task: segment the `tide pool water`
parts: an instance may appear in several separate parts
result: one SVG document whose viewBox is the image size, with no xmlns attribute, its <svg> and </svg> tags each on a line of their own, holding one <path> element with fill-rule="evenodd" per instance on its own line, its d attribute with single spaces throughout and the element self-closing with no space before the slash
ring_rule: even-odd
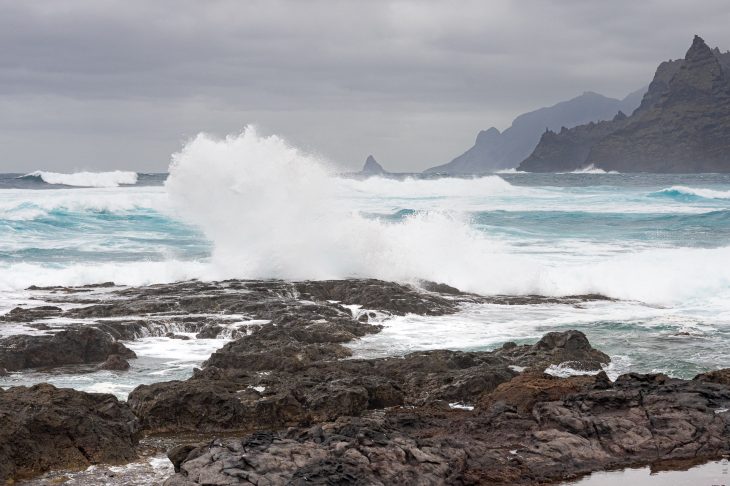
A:
<svg viewBox="0 0 730 486">
<path fill-rule="evenodd" d="M 371 277 L 408 282 L 426 278 L 479 294 L 536 294 L 556 296 L 596 293 L 616 299 L 572 306 L 555 304 L 532 306 L 473 305 L 450 317 L 405 316 L 384 320 L 385 330 L 353 344 L 357 356 L 379 356 L 433 348 L 490 349 L 507 341 L 532 342 L 549 330 L 576 328 L 585 332 L 593 344 L 614 357 L 609 372 L 615 375 L 626 371 L 663 372 L 686 378 L 704 370 L 730 366 L 730 175 L 669 175 L 600 173 L 540 174 L 507 173 L 468 178 L 407 176 L 362 178 L 343 176 L 313 155 L 304 154 L 277 137 L 262 137 L 250 128 L 240 135 L 218 140 L 201 134 L 174 156 L 168 175 L 118 173 L 69 175 L 42 173 L 0 175 L 0 313 L 28 300 L 27 286 L 76 285 L 112 281 L 119 285 L 140 285 L 189 279 L 258 278 L 301 279 Z M 204 343 L 194 340 L 169 343 L 157 338 L 135 344 L 145 374 L 159 373 L 160 380 L 182 377 L 223 342 Z M 54 381 L 85 389 L 110 389 L 122 396 L 138 381 L 98 371 L 80 378 L 54 377 Z M 13 384 L 48 379 L 48 375 L 13 374 Z M 189 346 L 191 359 L 177 360 L 170 353 L 187 354 L 169 346 Z"/>
</svg>

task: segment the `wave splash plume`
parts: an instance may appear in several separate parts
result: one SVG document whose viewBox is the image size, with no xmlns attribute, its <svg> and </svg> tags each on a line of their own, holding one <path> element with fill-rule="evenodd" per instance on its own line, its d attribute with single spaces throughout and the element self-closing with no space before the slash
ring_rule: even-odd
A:
<svg viewBox="0 0 730 486">
<path fill-rule="evenodd" d="M 26 179 L 37 179 L 47 184 L 60 185 L 79 187 L 118 187 L 121 185 L 133 185 L 137 183 L 138 177 L 137 172 L 116 170 L 108 172 L 91 172 L 61 173 L 42 171 L 36 171 L 20 177 Z"/>
<path fill-rule="evenodd" d="M 249 126 L 241 134 L 216 139 L 201 133 L 174 156 L 166 186 L 168 194 L 179 215 L 200 227 L 213 244 L 211 263 L 216 277 L 308 279 L 366 277 L 403 281 L 422 279 L 444 282 L 461 289 L 486 294 L 526 294 L 561 295 L 600 293 L 612 297 L 650 302 L 669 302 L 727 290 L 730 279 L 730 268 L 718 270 L 716 262 L 730 258 L 730 248 L 700 249 L 687 248 L 657 249 L 600 257 L 587 266 L 579 261 L 564 261 L 527 254 L 471 224 L 468 213 L 438 209 L 419 211 L 389 221 L 364 217 L 348 198 L 337 197 L 344 191 L 365 193 L 374 192 L 376 197 L 426 194 L 430 183 L 435 196 L 444 189 L 453 194 L 453 184 L 477 185 L 485 192 L 493 191 L 498 197 L 506 192 L 520 197 L 519 189 L 495 176 L 457 181 L 389 181 L 384 186 L 371 179 L 361 182 L 338 178 L 315 156 L 304 154 L 277 136 L 262 137 Z"/>
<path fill-rule="evenodd" d="M 365 218 L 336 195 L 340 191 L 352 189 L 353 182 L 340 179 L 330 173 L 319 158 L 301 153 L 277 136 L 262 137 L 250 126 L 243 133 L 220 140 L 201 134 L 174 155 L 166 185 L 169 196 L 182 216 L 199 226 L 214 244 L 212 264 L 226 276 L 258 278 L 339 278 L 355 276 L 374 276 L 394 280 L 413 278 L 448 278 L 448 264 L 439 267 L 432 264 L 451 251 L 458 251 L 466 259 L 475 259 L 493 246 L 455 215 L 441 212 L 417 212 L 396 225 Z M 450 270 L 458 274 L 469 266 L 458 264 Z M 420 193 L 420 186 L 406 180 L 405 184 Z M 362 186 L 365 192 L 371 181 Z"/>
</svg>

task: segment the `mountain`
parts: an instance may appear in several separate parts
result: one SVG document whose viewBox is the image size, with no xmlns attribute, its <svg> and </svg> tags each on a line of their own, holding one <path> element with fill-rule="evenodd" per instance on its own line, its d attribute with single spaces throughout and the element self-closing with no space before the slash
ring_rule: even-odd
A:
<svg viewBox="0 0 730 486">
<path fill-rule="evenodd" d="M 366 160 L 362 170 L 361 169 L 360 174 L 365 175 L 382 175 L 387 173 L 384 169 L 375 159 L 372 155 L 369 155 Z"/>
<path fill-rule="evenodd" d="M 622 100 L 611 98 L 592 92 L 586 92 L 576 98 L 520 115 L 513 121 L 512 125 L 501 133 L 493 127 L 478 134 L 474 146 L 463 154 L 446 164 L 428 169 L 424 172 L 435 172 L 455 174 L 470 174 L 490 172 L 501 169 L 514 168 L 532 152 L 546 128 L 557 130 L 564 126 L 571 127 L 592 121 L 611 119 L 619 110 L 630 113 L 638 107 L 646 88 L 644 88 L 628 95 Z"/>
<path fill-rule="evenodd" d="M 730 53 L 709 48 L 702 38 L 695 36 L 691 46 L 683 59 L 661 63 L 640 105 L 631 116 L 618 115 L 611 121 L 581 125 L 558 133 L 549 130 L 544 133 L 534 151 L 519 166 L 520 170 L 538 172 L 571 171 L 591 166 L 609 171 L 632 172 L 686 173 L 703 172 L 730 172 Z"/>
</svg>

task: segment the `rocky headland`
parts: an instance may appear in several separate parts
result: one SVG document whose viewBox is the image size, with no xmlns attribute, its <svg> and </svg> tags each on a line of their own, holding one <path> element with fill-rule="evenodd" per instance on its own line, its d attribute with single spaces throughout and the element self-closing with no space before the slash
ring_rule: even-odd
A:
<svg viewBox="0 0 730 486">
<path fill-rule="evenodd" d="M 550 332 L 533 344 L 506 343 L 496 350 L 475 352 L 435 350 L 377 359 L 354 358 L 348 343 L 380 331 L 383 316 L 413 314 L 432 316 L 456 313 L 466 303 L 528 304 L 557 303 L 572 305 L 605 297 L 589 295 L 560 298 L 480 296 L 435 283 L 408 285 L 372 280 L 298 282 L 233 280 L 222 282 L 185 282 L 136 288 L 113 288 L 104 294 L 81 288 L 43 288 L 45 302 L 58 305 L 18 308 L 3 317 L 4 322 L 48 332 L 14 336 L 21 345 L 0 347 L 0 360 L 22 374 L 36 348 L 53 357 L 65 346 L 101 348 L 97 354 L 71 353 L 73 364 L 123 360 L 124 341 L 184 331 L 208 336 L 223 333 L 232 338 L 187 379 L 138 386 L 124 403 L 109 395 L 61 389 L 46 384 L 0 390 L 0 481 L 28 478 L 52 469 L 80 469 L 98 463 L 120 464 L 134 460 L 141 452 L 140 438 L 164 436 L 175 472 L 165 485 L 294 484 L 531 484 L 560 481 L 597 470 L 677 460 L 709 461 L 730 452 L 730 370 L 717 370 L 686 381 L 659 375 L 625 374 L 612 382 L 602 370 L 611 358 L 591 346 L 583 332 Z M 564 364 L 587 375 L 560 378 L 543 373 L 548 366 Z M 244 327 L 231 327 L 232 314 L 257 319 Z M 73 322 L 64 329 L 54 329 L 49 315 Z M 48 358 L 36 366 L 55 366 L 60 361 Z"/>
<path fill-rule="evenodd" d="M 643 87 L 620 100 L 607 97 L 597 93 L 588 91 L 574 98 L 520 115 L 514 119 L 510 127 L 501 132 L 495 126 L 479 132 L 472 147 L 448 163 L 427 169 L 423 172 L 455 175 L 465 175 L 491 173 L 498 170 L 515 168 L 532 153 L 546 129 L 559 130 L 563 127 L 570 128 L 592 122 L 598 122 L 602 120 L 611 120 L 617 112 L 632 113 L 639 105 L 647 87 Z"/>
<path fill-rule="evenodd" d="M 546 130 L 531 155 L 519 165 L 519 170 L 531 172 L 553 172 L 570 171 L 593 167 L 608 171 L 670 173 L 730 172 L 730 52 L 722 52 L 717 48 L 712 49 L 697 35 L 684 58 L 661 63 L 639 107 L 632 113 L 618 112 L 613 120 L 581 125 L 556 131 Z"/>
</svg>

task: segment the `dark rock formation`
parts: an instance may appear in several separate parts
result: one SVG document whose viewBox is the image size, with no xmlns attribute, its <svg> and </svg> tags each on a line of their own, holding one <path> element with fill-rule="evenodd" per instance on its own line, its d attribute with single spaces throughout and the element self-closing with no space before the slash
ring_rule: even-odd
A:
<svg viewBox="0 0 730 486">
<path fill-rule="evenodd" d="M 108 357 L 106 361 L 98 365 L 98 369 L 109 370 L 122 371 L 129 370 L 130 366 L 129 362 L 125 359 L 117 354 L 113 354 Z"/>
<path fill-rule="evenodd" d="M 618 116 L 612 121 L 583 125 L 557 133 L 547 130 L 531 155 L 521 163 L 519 170 L 541 172 L 570 171 L 591 166 L 609 171 L 632 172 L 663 172 L 682 173 L 730 171 L 730 52 L 722 53 L 717 49 L 711 50 L 700 37 L 695 36 L 692 45 L 683 60 L 661 63 L 639 108 L 630 117 Z"/>
<path fill-rule="evenodd" d="M 493 172 L 497 170 L 517 167 L 534 149 L 540 140 L 541 134 L 547 130 L 559 130 L 563 127 L 571 127 L 601 120 L 610 120 L 619 111 L 631 114 L 638 106 L 646 87 L 628 95 L 622 100 L 610 98 L 591 92 L 586 92 L 576 98 L 518 116 L 502 134 L 494 127 L 478 133 L 474 146 L 463 154 L 446 164 L 427 169 L 425 173 L 466 174 L 477 174 Z"/>
<path fill-rule="evenodd" d="M 369 176 L 378 175 L 383 175 L 388 173 L 385 170 L 375 159 L 372 155 L 369 155 L 366 160 L 360 174 Z"/>
<path fill-rule="evenodd" d="M 62 311 L 61 308 L 54 306 L 38 306 L 40 307 L 28 308 L 16 307 L 4 315 L 0 315 L 0 321 L 13 322 L 31 322 L 36 320 L 59 315 Z"/>
<path fill-rule="evenodd" d="M 218 440 L 174 454 L 180 472 L 167 480 L 165 486 L 218 485 L 248 482 L 255 484 L 537 484 L 574 478 L 594 470 L 644 464 L 662 460 L 717 458 L 730 451 L 730 414 L 722 411 L 730 405 L 730 388 L 716 383 L 670 379 L 663 375 L 623 375 L 613 384 L 603 376 L 562 379 L 529 375 L 518 377 L 484 396 L 480 406 L 473 412 L 432 407 L 398 408 L 280 432 L 261 432 L 238 439 Z"/>
<path fill-rule="evenodd" d="M 103 362 L 110 356 L 115 354 L 125 358 L 136 358 L 135 354 L 121 343 L 114 340 L 112 336 L 96 328 L 84 326 L 78 326 L 65 329 L 49 335 L 15 335 L 0 339 L 0 366 L 12 371 L 28 368 L 47 367 L 75 364 L 86 364 Z"/>
<path fill-rule="evenodd" d="M 14 387 L 7 390 L 0 389 L 0 483 L 30 477 L 51 469 L 81 469 L 97 463 L 123 464 L 136 458 L 135 446 L 138 440 L 137 420 L 127 406 L 109 394 L 90 394 L 68 389 L 58 389 L 46 383 L 29 387 Z"/>
<path fill-rule="evenodd" d="M 508 345 L 494 352 L 426 351 L 393 358 L 341 360 L 351 354 L 343 344 L 365 334 L 378 331 L 379 327 L 364 323 L 343 314 L 329 315 L 309 309 L 274 320 L 218 350 L 190 380 L 138 386 L 129 396 L 129 403 L 147 431 L 166 432 L 177 430 L 204 431 L 247 430 L 259 428 L 263 425 L 280 427 L 313 423 L 348 415 L 357 416 L 369 410 L 401 405 L 421 406 L 435 401 L 473 403 L 484 393 L 493 390 L 516 375 L 515 366 L 543 371 L 548 365 L 568 362 L 576 368 L 600 369 L 600 363 L 609 363 L 609 357 L 591 347 L 584 335 L 577 331 L 548 334 L 535 345 Z"/>
<path fill-rule="evenodd" d="M 606 297 L 591 295 L 550 298 L 535 296 L 475 296 L 442 284 L 423 282 L 417 287 L 373 280 L 298 282 L 233 280 L 222 282 L 186 282 L 137 288 L 114 288 L 107 295 L 58 290 L 58 302 L 86 305 L 60 313 L 64 317 L 119 317 L 70 328 L 53 335 L 22 336 L 20 350 L 36 346 L 49 356 L 57 356 L 49 341 L 55 338 L 83 360 L 92 349 L 121 338 L 182 332 L 237 332 L 235 339 L 218 350 L 190 379 L 140 386 L 129 395 L 128 406 L 107 395 L 92 395 L 43 385 L 0 392 L 0 479 L 30 476 L 48 468 L 80 468 L 96 462 L 119 463 L 132 459 L 138 430 L 163 434 L 176 472 L 167 485 L 259 483 L 266 484 L 534 484 L 560 480 L 601 469 L 683 459 L 704 460 L 730 452 L 730 370 L 700 374 L 693 380 L 674 380 L 661 375 L 624 375 L 612 383 L 600 369 L 609 357 L 592 348 L 582 332 L 551 332 L 532 345 L 509 343 L 491 352 L 427 351 L 380 359 L 352 359 L 347 343 L 380 330 L 379 319 L 390 314 L 440 315 L 456 312 L 462 303 L 489 302 L 504 305 L 558 303 L 573 305 Z M 564 364 L 597 374 L 560 379 L 543 373 L 546 366 Z M 259 320 L 236 330 L 231 325 L 242 317 Z M 86 339 L 61 333 L 91 332 Z M 13 356 L 13 348 L 3 346 L 1 356 Z M 212 433 L 228 438 L 210 442 Z"/>
<path fill-rule="evenodd" d="M 541 372 L 551 365 L 556 364 L 565 364 L 576 370 L 591 371 L 600 371 L 604 365 L 610 362 L 609 356 L 602 352 L 593 348 L 584 334 L 579 331 L 567 331 L 563 332 L 551 332 L 542 337 L 536 344 L 519 346 L 512 343 L 506 343 L 501 349 L 497 350 L 495 354 L 508 360 L 515 365 Z"/>
</svg>

